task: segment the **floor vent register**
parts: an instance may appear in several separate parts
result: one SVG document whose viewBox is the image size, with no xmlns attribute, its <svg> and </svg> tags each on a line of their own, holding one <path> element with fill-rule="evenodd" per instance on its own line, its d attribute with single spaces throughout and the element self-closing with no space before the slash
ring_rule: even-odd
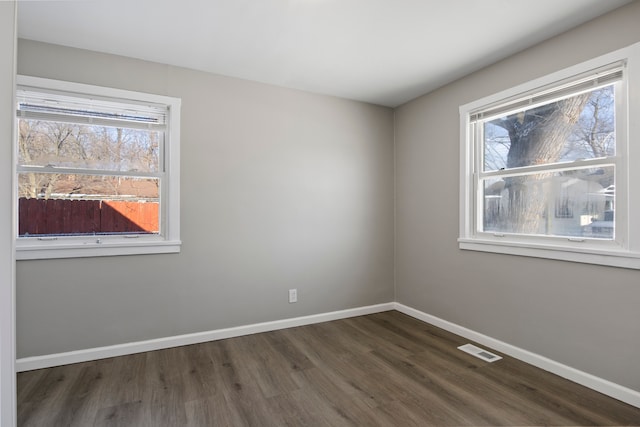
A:
<svg viewBox="0 0 640 427">
<path fill-rule="evenodd" d="M 502 359 L 502 357 L 471 344 L 465 344 L 457 348 L 465 352 L 481 359 L 487 362 L 494 362 L 498 360 Z"/>
</svg>

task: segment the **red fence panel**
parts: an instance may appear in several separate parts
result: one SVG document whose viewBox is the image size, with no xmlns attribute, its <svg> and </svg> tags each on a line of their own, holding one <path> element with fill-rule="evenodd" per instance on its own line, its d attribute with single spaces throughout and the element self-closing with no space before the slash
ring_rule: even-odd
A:
<svg viewBox="0 0 640 427">
<path fill-rule="evenodd" d="M 114 201 L 111 200 L 102 202 L 102 228 L 103 232 L 159 232 L 158 221 L 158 203 L 152 202 L 148 202 Z"/>
<path fill-rule="evenodd" d="M 19 213 L 19 235 L 74 234 L 80 234 L 132 232 L 159 232 L 159 204 L 155 202 L 81 200 L 20 198 L 18 207 Z"/>
</svg>

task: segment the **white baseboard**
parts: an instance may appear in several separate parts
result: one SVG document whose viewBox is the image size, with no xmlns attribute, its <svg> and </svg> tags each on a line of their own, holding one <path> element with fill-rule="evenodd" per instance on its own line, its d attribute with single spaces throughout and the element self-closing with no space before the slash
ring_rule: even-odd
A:
<svg viewBox="0 0 640 427">
<path fill-rule="evenodd" d="M 485 335 L 464 327 L 412 308 L 399 303 L 393 303 L 394 309 L 412 317 L 473 341 L 542 369 L 629 404 L 640 408 L 640 392 L 625 387 L 550 359 Z"/>
<path fill-rule="evenodd" d="M 16 371 L 20 372 L 131 354 L 205 342 L 306 325 L 370 314 L 391 310 L 395 310 L 463 337 L 560 376 L 636 407 L 640 407 L 640 392 L 625 387 L 504 342 L 399 303 L 388 303 L 331 312 L 242 326 L 182 335 L 96 348 L 18 359 L 16 363 Z"/>
<path fill-rule="evenodd" d="M 319 314 L 254 324 L 162 338 L 75 351 L 32 357 L 21 358 L 16 361 L 16 371 L 20 372 L 75 363 L 97 360 L 107 358 L 194 344 L 271 331 L 324 322 L 358 316 L 393 310 L 393 303 L 380 304 Z"/>
</svg>

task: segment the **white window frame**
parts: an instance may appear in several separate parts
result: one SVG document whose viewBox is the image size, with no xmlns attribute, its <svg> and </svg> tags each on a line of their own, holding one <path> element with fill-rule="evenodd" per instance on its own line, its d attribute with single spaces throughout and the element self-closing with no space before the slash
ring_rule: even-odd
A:
<svg viewBox="0 0 640 427">
<path fill-rule="evenodd" d="M 169 253 L 179 253 L 181 248 L 180 231 L 180 114 L 181 102 L 179 98 L 49 79 L 19 75 L 16 82 L 18 88 L 27 88 L 46 91 L 54 91 L 85 98 L 93 96 L 118 102 L 151 103 L 167 106 L 168 113 L 163 155 L 160 160 L 164 163 L 164 173 L 161 179 L 160 194 L 160 232 L 156 234 L 109 235 L 91 236 L 64 236 L 52 238 L 24 237 L 16 237 L 16 256 L 18 260 L 126 255 Z M 15 153 L 13 158 L 17 158 L 17 142 L 13 141 Z M 14 187 L 17 188 L 17 174 L 14 174 Z M 13 202 L 17 204 L 17 197 Z"/>
<path fill-rule="evenodd" d="M 460 107 L 460 225 L 458 242 L 459 249 L 561 260 L 636 269 L 640 269 L 640 167 L 628 165 L 640 165 L 640 42 L 630 46 L 472 102 Z M 623 79 L 616 91 L 616 102 L 622 102 L 622 109 L 616 108 L 616 240 L 562 238 L 557 236 L 538 236 L 495 233 L 479 231 L 478 220 L 482 208 L 478 176 L 480 154 L 473 135 L 470 117 L 475 112 L 517 97 L 617 62 L 623 62 L 625 66 Z"/>
</svg>

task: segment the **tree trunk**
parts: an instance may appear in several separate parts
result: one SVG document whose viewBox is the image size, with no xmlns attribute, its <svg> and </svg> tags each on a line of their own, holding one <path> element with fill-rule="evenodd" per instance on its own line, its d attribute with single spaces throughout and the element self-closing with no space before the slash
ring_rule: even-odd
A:
<svg viewBox="0 0 640 427">
<path fill-rule="evenodd" d="M 498 124 L 508 131 L 510 139 L 510 146 L 507 158 L 507 168 L 514 168 L 552 163 L 559 160 L 564 146 L 591 94 L 587 93 L 503 118 Z M 506 206 L 501 209 L 500 227 L 503 231 L 518 233 L 537 233 L 549 202 L 548 180 L 552 174 L 546 173 L 505 178 Z"/>
</svg>

